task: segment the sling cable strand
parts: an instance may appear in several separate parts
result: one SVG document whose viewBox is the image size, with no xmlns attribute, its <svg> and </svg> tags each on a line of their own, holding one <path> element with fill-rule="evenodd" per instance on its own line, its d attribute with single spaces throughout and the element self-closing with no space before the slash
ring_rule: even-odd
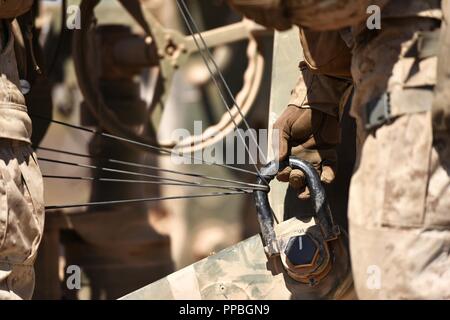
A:
<svg viewBox="0 0 450 320">
<path fill-rule="evenodd" d="M 143 177 L 158 179 L 162 182 L 162 181 L 166 181 L 179 183 L 185 186 L 202 187 L 218 188 L 234 190 L 239 191 L 252 191 L 256 188 L 243 188 L 235 186 L 223 186 L 215 185 L 201 184 L 197 182 L 187 182 L 182 180 L 170 178 L 163 178 L 159 176 L 142 173 L 131 171 L 105 167 L 101 167 L 93 165 L 83 164 L 72 162 L 60 160 L 46 158 L 40 157 L 37 161 L 48 162 L 58 164 L 90 169 L 94 169 L 102 171 Z"/>
<path fill-rule="evenodd" d="M 228 95 L 241 116 L 246 127 L 251 129 L 243 114 L 222 74 L 215 61 L 195 22 L 184 1 L 181 0 L 183 8 L 177 0 L 177 4 L 196 45 L 217 88 L 221 98 L 230 115 L 232 122 L 237 130 L 238 126 L 232 115 L 232 112 L 223 93 L 218 81 L 208 62 L 208 57 L 212 62 L 220 79 L 227 90 Z M 48 121 L 89 132 L 113 139 L 130 143 L 146 147 L 163 153 L 170 154 L 170 150 L 138 142 L 132 140 L 91 129 L 73 125 L 50 119 L 45 119 Z M 267 183 L 260 173 L 258 168 L 240 131 L 238 131 L 239 136 L 243 142 L 250 159 L 255 167 L 256 173 L 246 170 L 221 164 L 207 162 L 200 158 L 201 163 L 221 166 L 232 170 L 249 173 L 259 176 Z M 97 169 L 119 173 L 131 173 L 121 170 L 95 167 Z M 134 200 L 119 200 L 107 203 L 124 203 L 121 201 L 146 201 L 146 199 Z M 50 159 L 41 159 L 41 160 L 63 164 L 70 164 L 67 162 L 57 161 Z M 194 33 L 194 29 L 205 48 L 204 47 L 203 51 Z M 263 155 L 259 145 L 256 141 L 255 137 L 251 135 L 258 148 L 259 153 Z M 95 205 L 106 204 L 106 202 L 89 203 L 85 205 Z M 90 166 L 71 163 L 71 165 L 93 168 L 94 166 Z M 250 191 L 242 189 L 234 192 L 247 193 Z M 50 176 L 53 178 L 65 178 L 62 176 Z M 74 207 L 83 205 L 71 205 L 63 207 Z M 61 206 L 52 206 L 51 208 L 61 208 Z M 78 179 L 75 177 L 66 177 L 70 179 Z M 196 159 L 191 154 L 190 159 Z M 174 180 L 172 179 L 160 179 L 163 180 Z M 206 57 L 204 51 L 208 52 Z M 115 182 L 120 182 L 116 178 Z M 80 180 L 84 177 L 78 177 Z M 193 185 L 184 183 L 184 185 Z M 230 193 L 221 193 L 224 195 Z M 151 176 L 149 175 L 140 175 L 143 176 Z M 36 116 L 42 119 L 43 117 Z M 238 188 L 234 187 L 235 191 Z M 228 186 L 223 187 L 227 188 Z"/>
<path fill-rule="evenodd" d="M 236 191 L 217 193 L 213 193 L 197 195 L 189 195 L 169 197 L 148 198 L 140 199 L 113 200 L 109 201 L 91 202 L 80 204 L 58 205 L 45 206 L 45 210 L 58 210 L 72 208 L 101 206 L 105 205 L 147 202 L 158 201 L 182 199 L 199 198 L 223 196 L 243 194 L 249 194 L 249 191 L 253 192 L 256 188 L 251 189 L 244 189 Z M 102 132 L 85 127 L 67 123 L 34 114 L 29 114 L 34 118 L 43 120 L 60 125 L 97 135 L 119 141 L 122 141 L 147 147 L 148 149 L 159 151 L 165 154 L 172 152 L 166 149 L 142 143 L 125 138 Z M 251 174 L 257 176 L 258 174 L 251 171 L 222 164 L 208 162 L 200 159 L 204 164 L 214 165 L 227 168 L 233 170 Z M 38 160 L 43 161 L 71 165 L 93 169 L 98 169 L 95 166 L 70 163 L 63 161 L 45 158 L 41 158 Z M 120 173 L 119 171 L 125 171 L 109 168 L 101 168 L 105 171 Z M 134 175 L 141 175 L 141 174 L 133 172 Z M 150 176 L 160 178 L 159 176 Z"/>
<path fill-rule="evenodd" d="M 195 44 L 198 49 L 200 54 L 217 89 L 220 97 L 227 110 L 234 125 L 235 129 L 238 129 L 238 125 L 232 115 L 232 113 L 224 94 L 214 73 L 209 62 L 207 61 L 211 61 L 222 83 L 226 89 L 229 97 L 240 114 L 247 129 L 250 130 L 250 127 L 244 116 L 240 107 L 235 99 L 216 62 L 203 37 L 199 31 L 197 26 L 184 0 L 176 0 L 177 5 L 180 12 L 192 37 Z M 249 149 L 241 132 L 237 130 L 238 134 L 244 145 L 248 155 L 254 166 L 258 176 L 268 185 L 267 182 L 261 174 L 256 163 L 253 158 Z M 260 154 L 263 155 L 262 151 L 254 136 L 250 134 Z M 199 37 L 204 47 L 203 50 L 195 35 Z"/>
<path fill-rule="evenodd" d="M 182 199 L 199 198 L 236 195 L 245 194 L 252 194 L 258 185 L 250 185 L 246 188 L 239 188 L 236 186 L 220 186 L 221 189 L 226 188 L 236 191 L 224 192 L 221 193 L 217 192 L 205 194 L 175 196 L 150 198 L 117 200 L 93 202 L 79 204 L 55 205 L 46 206 L 46 210 L 57 210 L 82 207 L 91 207 L 107 205 L 137 203 L 158 201 Z M 110 168 L 103 168 L 91 165 L 86 165 L 65 161 L 46 158 L 38 158 L 39 161 L 49 162 L 53 163 L 86 168 L 91 169 L 97 169 L 109 172 L 128 174 L 137 176 L 146 177 L 157 178 L 161 180 L 179 182 L 181 181 L 184 186 L 200 186 L 201 184 L 197 182 L 187 182 L 183 180 L 173 179 L 130 171 Z M 94 157 L 73 152 L 65 151 L 42 147 L 41 149 L 51 151 L 87 157 Z M 55 176 L 47 175 L 46 178 L 64 178 L 61 176 Z M 69 179 L 82 179 L 85 177 L 66 177 Z M 71 127 L 79 127 L 73 125 L 67 124 Z M 94 131 L 94 130 L 83 128 L 89 130 L 89 132 Z M 96 179 L 88 177 L 85 179 Z M 176 173 L 183 174 L 181 171 Z M 200 175 L 192 174 L 198 177 Z M 103 180 L 109 178 L 100 178 Z M 133 164 L 139 166 L 141 164 Z M 119 179 L 115 179 L 117 183 Z M 215 185 L 212 187 L 220 187 Z M 157 167 L 151 167 L 157 169 Z M 210 188 L 212 185 L 208 185 Z M 243 182 L 235 181 L 241 183 Z"/>
<path fill-rule="evenodd" d="M 213 193 L 190 195 L 174 196 L 162 197 L 146 198 L 136 199 L 116 200 L 106 201 L 90 202 L 81 204 L 59 205 L 46 206 L 45 208 L 47 211 L 52 210 L 58 210 L 70 208 L 89 207 L 101 206 L 105 205 L 118 204 L 125 204 L 138 203 L 158 201 L 173 200 L 182 199 L 203 198 L 223 196 L 231 196 L 235 195 L 248 194 L 247 192 L 239 191 L 229 191 L 231 192 Z"/>
<path fill-rule="evenodd" d="M 231 190 L 240 191 L 248 193 L 253 193 L 254 189 L 237 188 L 229 186 L 213 185 L 203 184 L 195 185 L 197 184 L 168 182 L 152 180 L 142 180 L 124 179 L 120 179 L 101 177 L 72 176 L 56 175 L 48 175 L 44 174 L 42 178 L 51 179 L 76 180 L 87 181 L 113 182 L 121 183 L 140 184 L 149 184 L 171 186 L 177 186 L 186 187 L 201 188 L 224 189 Z"/>
<path fill-rule="evenodd" d="M 134 199 L 129 199 L 115 200 L 91 202 L 76 204 L 54 205 L 47 206 L 44 208 L 48 211 L 83 207 L 92 207 L 108 205 L 129 204 L 169 200 L 200 198 L 223 196 L 228 196 L 246 194 L 252 194 L 255 189 L 248 189 L 225 186 L 209 185 L 204 185 L 193 183 L 165 183 L 172 185 L 181 185 L 187 187 L 202 187 L 226 189 L 234 190 L 235 191 L 221 192 L 216 192 L 203 194 L 185 195 L 161 197 L 154 197 Z M 53 178 L 76 179 L 80 180 L 84 179 L 89 180 L 101 180 L 113 182 L 144 183 L 157 182 L 159 181 L 136 180 L 114 179 L 107 178 L 75 177 L 70 177 L 51 175 L 45 175 L 42 177 Z M 100 169 L 113 172 L 139 175 L 143 176 L 138 173 L 108 168 L 103 168 L 90 165 L 86 165 L 51 159 L 44 158 L 40 158 L 39 161 L 44 161 L 87 168 Z"/>
<path fill-rule="evenodd" d="M 83 126 L 72 124 L 58 120 L 52 119 L 38 114 L 28 113 L 32 118 L 48 122 L 74 129 L 86 132 L 106 138 L 122 142 L 125 142 L 134 145 L 146 148 L 153 151 L 158 151 L 162 155 L 171 155 L 174 153 L 169 149 L 163 148 L 140 142 L 134 140 L 104 132 L 93 129 Z M 176 155 L 179 157 L 199 161 L 201 164 L 210 165 L 221 167 L 235 171 L 244 173 L 249 174 L 255 176 L 259 176 L 259 174 L 255 172 L 240 168 L 229 165 L 211 162 L 209 162 L 203 159 L 190 155 L 182 154 L 184 155 Z"/>
<path fill-rule="evenodd" d="M 37 146 L 32 146 L 36 149 L 44 151 L 57 153 L 67 155 L 78 157 L 98 160 L 102 160 L 108 162 L 112 164 L 117 164 L 126 166 L 131 167 L 147 169 L 177 175 L 179 175 L 201 179 L 230 183 L 251 188 L 257 189 L 268 190 L 268 187 L 250 183 L 234 180 L 215 177 L 194 173 L 188 173 L 180 171 L 162 168 L 155 166 L 148 165 L 139 163 L 126 161 L 103 157 L 94 156 L 80 153 L 57 149 L 47 147 Z"/>
</svg>

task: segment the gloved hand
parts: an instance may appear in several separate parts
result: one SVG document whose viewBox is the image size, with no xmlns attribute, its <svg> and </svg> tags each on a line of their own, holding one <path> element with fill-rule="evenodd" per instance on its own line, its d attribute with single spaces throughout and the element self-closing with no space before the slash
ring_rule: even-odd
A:
<svg viewBox="0 0 450 320">
<path fill-rule="evenodd" d="M 278 142 L 279 153 L 278 160 L 281 161 L 292 155 L 300 159 L 310 162 L 317 171 L 323 183 L 329 184 L 334 181 L 337 163 L 337 155 L 335 147 L 340 143 L 340 128 L 338 118 L 315 109 L 301 108 L 293 105 L 289 105 L 277 120 L 273 127 L 275 135 L 274 140 L 278 134 L 278 139 L 273 142 Z M 298 190 L 300 199 L 305 199 L 309 198 L 309 191 L 305 183 L 305 178 L 303 172 L 299 170 L 292 170 L 289 166 L 277 174 L 277 180 L 284 182 L 289 182 L 294 189 Z"/>
<path fill-rule="evenodd" d="M 267 27 L 279 30 L 288 30 L 292 25 L 289 18 L 288 19 L 287 11 L 283 4 L 284 0 L 228 0 L 230 6 L 238 11 L 248 18 L 252 19 L 257 23 Z"/>
<path fill-rule="evenodd" d="M 17 17 L 23 14 L 31 9 L 33 2 L 33 0 L 1 0 L 0 3 L 0 19 L 8 19 Z"/>
</svg>

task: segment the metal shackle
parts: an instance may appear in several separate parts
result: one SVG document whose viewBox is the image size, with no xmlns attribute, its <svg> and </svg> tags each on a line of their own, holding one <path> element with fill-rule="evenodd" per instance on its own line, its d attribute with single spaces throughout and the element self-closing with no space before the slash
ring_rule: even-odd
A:
<svg viewBox="0 0 450 320">
<path fill-rule="evenodd" d="M 326 196 L 325 190 L 316 171 L 311 164 L 306 161 L 291 156 L 288 160 L 281 162 L 270 162 L 261 169 L 261 175 L 257 179 L 257 183 L 264 186 L 274 179 L 278 172 L 289 166 L 293 169 L 300 169 L 305 175 L 306 183 L 310 191 L 312 204 L 314 212 L 314 219 L 321 229 L 322 234 L 325 241 L 335 240 L 340 233 L 338 226 L 334 224 L 333 218 L 331 212 Z M 268 191 L 256 190 L 254 194 L 256 205 L 257 215 L 261 230 L 263 239 L 265 243 L 266 252 L 269 256 L 278 255 L 280 251 L 274 228 L 273 212 L 268 199 Z"/>
</svg>

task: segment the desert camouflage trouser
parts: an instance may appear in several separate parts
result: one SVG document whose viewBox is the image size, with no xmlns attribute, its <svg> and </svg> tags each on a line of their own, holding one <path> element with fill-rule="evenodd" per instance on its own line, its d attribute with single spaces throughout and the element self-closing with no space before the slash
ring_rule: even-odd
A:
<svg viewBox="0 0 450 320">
<path fill-rule="evenodd" d="M 356 87 L 352 113 L 357 118 L 359 126 L 357 143 L 359 156 L 359 164 L 351 182 L 349 206 L 349 226 L 351 257 L 355 285 L 359 299 L 377 299 L 450 298 L 450 146 L 448 137 L 445 145 L 433 145 L 431 112 L 409 112 L 425 102 L 431 110 L 432 88 L 436 82 L 436 57 L 421 59 L 406 55 L 412 43 L 413 36 L 417 29 L 435 30 L 436 20 L 412 18 L 404 21 L 386 22 L 381 32 L 359 42 L 354 50 L 352 64 Z M 297 105 L 306 104 L 328 113 L 331 105 L 337 106 L 345 91 L 345 82 L 340 83 L 339 79 L 318 74 L 314 82 L 310 81 L 310 76 L 304 72 L 303 77 L 293 92 L 290 103 Z M 386 92 L 390 94 L 390 107 L 396 119 L 368 133 L 364 127 L 364 106 Z M 311 51 L 312 61 L 318 55 Z M 309 43 L 303 43 L 303 48 L 310 48 Z M 416 90 L 422 94 L 415 95 Z"/>
<path fill-rule="evenodd" d="M 352 179 L 350 191 L 349 216 L 350 240 L 353 273 L 358 296 L 362 299 L 450 299 L 450 144 L 436 147 L 432 145 L 431 112 L 426 112 L 401 116 L 392 123 L 377 130 L 376 135 L 370 135 L 366 140 L 363 147 L 359 166 Z"/>
<path fill-rule="evenodd" d="M 355 286 L 359 299 L 450 299 L 450 137 L 438 144 L 433 144 L 431 113 L 432 91 L 436 76 L 436 57 L 421 59 L 407 54 L 414 30 L 433 30 L 434 20 L 412 19 L 390 23 L 385 22 L 380 32 L 367 43 L 361 43 L 353 52 L 353 74 L 356 84 L 353 113 L 359 120 L 360 141 L 358 163 L 350 185 L 349 218 L 350 248 Z M 384 92 L 390 92 L 390 110 L 396 114 L 394 118 L 375 130 L 364 133 L 362 114 L 367 103 Z M 429 111 L 409 112 L 424 103 L 429 106 Z M 408 98 L 408 92 L 421 92 L 417 99 Z"/>
<path fill-rule="evenodd" d="M 14 48 L 14 39 L 9 22 L 0 20 L 0 299 L 31 299 L 34 285 L 34 277 L 33 264 L 42 235 L 44 218 L 43 183 L 41 174 L 34 154 L 30 146 L 31 126 L 31 121 L 28 115 L 24 97 L 19 88 L 19 78 Z"/>
<path fill-rule="evenodd" d="M 34 277 L 33 264 L 42 235 L 44 220 L 44 200 L 42 176 L 36 161 L 36 157 L 29 144 L 22 142 L 6 139 L 0 139 L 0 171 L 1 175 L 0 186 L 0 299 L 30 299 L 34 288 Z"/>
<path fill-rule="evenodd" d="M 261 1 L 229 0 L 246 15 L 264 24 L 271 26 L 294 24 L 316 30 L 334 30 L 351 25 L 355 46 L 352 50 L 352 76 L 355 86 L 352 107 L 352 113 L 358 121 L 358 165 L 351 182 L 349 208 L 350 247 L 355 284 L 359 298 L 450 298 L 450 136 L 433 146 L 431 111 L 420 110 L 424 101 L 431 105 L 431 91 L 436 82 L 436 57 L 419 58 L 418 48 L 413 45 L 418 31 L 434 31 L 439 27 L 441 14 L 441 0 L 313 1 L 286 0 L 282 2 L 290 15 L 282 16 L 286 21 L 275 23 L 271 20 L 280 18 L 278 14 L 266 14 L 267 6 L 276 13 L 280 1 Z M 365 112 L 372 101 L 380 101 L 387 92 L 390 98 L 389 112 L 393 117 L 392 121 L 367 134 L 364 124 Z M 302 41 L 303 47 L 309 50 L 304 56 L 319 65 L 315 60 L 340 51 L 329 46 L 334 42 L 326 41 L 322 49 L 316 40 L 312 46 Z M 365 20 L 369 4 L 381 5 L 381 30 L 367 31 Z M 264 2 L 266 6 L 255 10 L 256 6 Z M 423 94 L 417 100 L 414 94 Z"/>
<path fill-rule="evenodd" d="M 42 235 L 43 230 L 44 218 L 43 183 L 41 174 L 34 154 L 29 144 L 8 139 L 0 139 L 0 263 L 0 299 L 30 299 L 34 288 L 34 277 L 33 264 Z"/>
</svg>

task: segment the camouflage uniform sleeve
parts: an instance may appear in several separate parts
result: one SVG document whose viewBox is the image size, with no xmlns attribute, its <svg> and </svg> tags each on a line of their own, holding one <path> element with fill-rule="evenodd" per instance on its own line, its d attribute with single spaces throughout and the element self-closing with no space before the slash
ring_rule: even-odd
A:
<svg viewBox="0 0 450 320">
<path fill-rule="evenodd" d="M 292 90 L 291 97 L 288 104 L 294 106 L 301 108 L 309 108 L 317 110 L 335 117 L 340 117 L 347 99 L 349 91 L 352 89 L 352 83 L 349 79 L 333 77 L 323 74 L 315 74 L 303 63 L 301 63 L 302 75 L 299 79 L 295 88 Z"/>
<path fill-rule="evenodd" d="M 334 30 L 354 25 L 359 23 L 367 17 L 367 8 L 371 5 L 376 5 L 383 8 L 389 0 L 318 0 L 314 1 L 306 0 L 228 0 L 231 6 L 242 13 L 247 17 L 263 25 L 281 30 L 287 29 L 293 25 L 310 28 L 316 30 Z"/>
<path fill-rule="evenodd" d="M 7 299 L 31 299 L 34 286 L 34 276 L 33 265 L 43 233 L 44 213 L 44 197 L 42 176 L 34 153 L 30 144 L 31 130 L 32 132 L 31 120 L 28 115 L 24 96 L 20 89 L 20 83 L 14 47 L 15 45 L 10 19 L 0 19 L 0 200 L 2 204 L 0 211 L 0 300 Z M 7 1 L 0 0 L 0 11 L 2 15 L 10 11 L 3 11 L 5 5 L 11 5 L 8 9 L 20 10 L 21 1 Z"/>
<path fill-rule="evenodd" d="M 292 23 L 286 15 L 285 8 L 283 2 L 285 0 L 228 0 L 228 2 L 232 8 L 241 13 L 246 17 L 262 25 L 279 30 L 288 30 L 292 25 Z"/>
<path fill-rule="evenodd" d="M 304 27 L 310 28 L 316 30 L 335 30 L 361 23 L 368 16 L 367 9 L 372 5 L 377 5 L 381 10 L 390 0 L 334 0 L 330 1 L 326 0 L 311 1 L 303 0 L 285 0 L 286 9 L 293 24 Z"/>
<path fill-rule="evenodd" d="M 351 49 L 344 40 L 341 34 L 340 30 L 324 31 L 314 31 L 302 28 L 300 30 L 300 40 L 303 50 L 305 62 L 312 73 L 351 79 Z"/>
<path fill-rule="evenodd" d="M 23 14 L 31 9 L 34 0 L 1 0 L 0 3 L 0 19 L 8 19 L 17 17 Z"/>
<path fill-rule="evenodd" d="M 302 108 L 312 108 L 336 117 L 341 114 L 345 101 L 346 94 L 351 88 L 352 81 L 350 68 L 351 66 L 351 50 L 341 36 L 340 31 L 322 31 L 318 32 L 309 30 L 300 29 L 300 39 L 303 48 L 305 60 L 300 63 L 300 67 L 302 74 L 291 94 L 291 98 L 288 104 Z"/>
<path fill-rule="evenodd" d="M 12 139 L 30 143 L 30 139 L 32 131 L 31 119 L 28 115 L 24 95 L 22 94 L 14 46 L 14 36 L 12 32 L 11 24 L 5 20 L 0 20 L 0 74 L 0 138 Z M 8 35 L 5 40 L 4 34 Z"/>
</svg>

